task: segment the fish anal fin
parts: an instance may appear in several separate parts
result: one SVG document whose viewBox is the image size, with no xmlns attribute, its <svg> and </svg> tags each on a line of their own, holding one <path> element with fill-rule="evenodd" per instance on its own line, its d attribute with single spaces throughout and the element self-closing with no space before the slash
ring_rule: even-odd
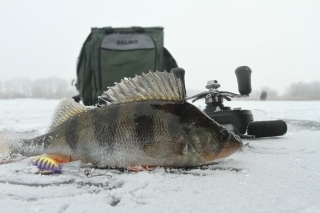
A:
<svg viewBox="0 0 320 213">
<path fill-rule="evenodd" d="M 181 156 L 187 153 L 187 148 L 188 150 L 187 144 L 184 139 L 184 135 L 181 135 L 178 139 L 178 140 L 174 142 L 172 141 L 159 141 L 145 145 L 144 150 L 145 155 L 150 157 L 161 158 L 170 158 L 178 156 Z"/>
<path fill-rule="evenodd" d="M 64 163 L 71 162 L 72 160 L 71 156 L 70 155 L 56 154 L 46 154 L 45 156 L 54 160 L 58 163 Z"/>
</svg>

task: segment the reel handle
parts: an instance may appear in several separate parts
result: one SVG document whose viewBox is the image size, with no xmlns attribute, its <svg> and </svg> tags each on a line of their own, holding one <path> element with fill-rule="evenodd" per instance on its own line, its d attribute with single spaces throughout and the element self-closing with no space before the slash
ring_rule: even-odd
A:
<svg viewBox="0 0 320 213">
<path fill-rule="evenodd" d="M 176 77 L 181 79 L 182 80 L 184 85 L 185 85 L 185 80 L 184 82 L 185 78 L 185 70 L 182 68 L 172 68 L 170 72 L 174 74 Z"/>
<path fill-rule="evenodd" d="M 184 87 L 184 91 L 186 91 L 185 80 L 185 70 L 182 68 L 174 68 L 172 69 L 171 69 L 170 73 L 173 73 L 176 77 L 181 79 L 182 82 Z"/>
<path fill-rule="evenodd" d="M 251 69 L 247 66 L 241 66 L 236 69 L 235 72 L 237 78 L 238 84 L 238 90 L 241 95 L 248 95 L 250 94 L 252 90 L 251 85 L 251 73 L 252 73 Z"/>
</svg>

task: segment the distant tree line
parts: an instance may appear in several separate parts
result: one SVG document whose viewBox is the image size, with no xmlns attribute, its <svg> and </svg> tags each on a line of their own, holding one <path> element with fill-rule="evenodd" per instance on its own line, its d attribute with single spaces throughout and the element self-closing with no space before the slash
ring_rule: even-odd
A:
<svg viewBox="0 0 320 213">
<path fill-rule="evenodd" d="M 305 99 L 316 100 L 320 100 L 320 83 L 319 81 L 315 81 L 315 82 L 308 83 L 300 82 L 291 84 L 287 89 L 287 90 L 284 96 L 289 98 L 300 99 L 298 98 Z"/>
<path fill-rule="evenodd" d="M 50 78 L 33 80 L 33 81 L 26 78 L 17 78 L 5 81 L 0 81 L 0 99 L 25 98 L 35 98 L 56 99 L 60 99 L 66 97 L 70 97 L 74 96 L 78 94 L 75 87 L 71 85 L 71 83 L 66 80 L 56 77 L 52 77 Z M 315 100 L 320 100 L 320 81 L 314 81 L 316 82 L 306 83 L 302 82 L 294 83 L 287 87 L 284 95 L 280 96 L 278 94 L 275 90 L 267 87 L 263 87 L 259 90 L 253 90 L 251 94 L 249 99 L 259 99 L 264 90 L 267 94 L 267 99 L 292 99 Z M 200 90 L 198 91 L 189 90 L 188 96 L 201 92 Z"/>
<path fill-rule="evenodd" d="M 26 78 L 17 78 L 5 81 L 0 81 L 0 99 L 24 98 L 35 98 L 56 99 L 60 99 L 64 97 L 71 97 L 77 94 L 75 86 L 71 86 L 71 82 L 65 80 L 57 77 L 52 77 L 50 78 L 42 79 L 38 79 L 33 81 Z"/>
<path fill-rule="evenodd" d="M 250 99 L 258 99 L 260 98 L 262 93 L 266 91 L 267 97 L 267 99 L 284 99 L 305 100 L 320 100 L 320 82 L 318 81 L 314 81 L 316 82 L 306 83 L 303 82 L 293 83 L 287 87 L 285 92 L 283 95 L 279 96 L 279 94 L 273 89 L 271 89 L 267 87 L 263 87 L 259 90 L 254 90 L 250 95 Z"/>
</svg>

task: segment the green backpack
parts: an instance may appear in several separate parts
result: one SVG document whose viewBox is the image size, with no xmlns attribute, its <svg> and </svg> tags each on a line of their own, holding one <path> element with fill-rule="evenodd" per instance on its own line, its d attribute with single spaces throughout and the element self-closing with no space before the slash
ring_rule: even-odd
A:
<svg viewBox="0 0 320 213">
<path fill-rule="evenodd" d="M 132 77 L 143 72 L 156 71 L 169 71 L 173 68 L 177 67 L 177 63 L 168 51 L 163 46 L 164 35 L 162 27 L 156 27 L 144 28 L 140 27 L 122 28 L 117 28 L 106 27 L 102 28 L 92 28 L 91 32 L 85 41 L 81 50 L 77 66 L 77 80 L 76 87 L 79 92 L 79 95 L 85 105 L 95 105 L 98 101 L 98 97 L 106 90 L 108 86 L 113 86 L 115 82 L 118 82 L 125 77 Z"/>
</svg>

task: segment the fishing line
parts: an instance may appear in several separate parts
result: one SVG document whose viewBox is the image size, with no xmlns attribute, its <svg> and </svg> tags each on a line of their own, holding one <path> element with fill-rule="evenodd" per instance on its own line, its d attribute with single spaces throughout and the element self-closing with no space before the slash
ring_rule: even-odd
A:
<svg viewBox="0 0 320 213">
<path fill-rule="evenodd" d="M 105 176 L 109 178 L 113 177 L 111 176 L 113 175 L 106 175 L 110 170 L 109 165 L 108 168 L 106 172 L 101 174 L 92 174 L 91 169 L 90 170 L 88 169 L 84 171 L 84 175 L 88 178 L 100 176 Z"/>
</svg>

